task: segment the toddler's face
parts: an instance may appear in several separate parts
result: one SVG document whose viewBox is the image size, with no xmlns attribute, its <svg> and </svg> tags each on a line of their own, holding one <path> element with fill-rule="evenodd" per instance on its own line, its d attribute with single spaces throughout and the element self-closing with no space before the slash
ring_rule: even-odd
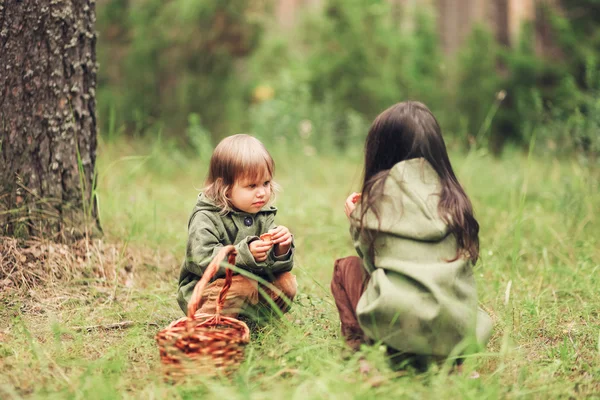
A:
<svg viewBox="0 0 600 400">
<path fill-rule="evenodd" d="M 269 202 L 271 195 L 271 177 L 267 172 L 257 178 L 241 177 L 243 178 L 237 180 L 228 194 L 228 196 L 232 204 L 236 209 L 253 214 L 257 213 L 263 206 Z"/>
</svg>

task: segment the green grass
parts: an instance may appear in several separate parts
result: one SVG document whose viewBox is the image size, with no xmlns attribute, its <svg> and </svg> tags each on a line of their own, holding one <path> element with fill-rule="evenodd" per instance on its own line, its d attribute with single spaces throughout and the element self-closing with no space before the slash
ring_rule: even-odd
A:
<svg viewBox="0 0 600 400">
<path fill-rule="evenodd" d="M 329 289 L 334 259 L 354 253 L 342 205 L 348 193 L 359 188 L 361 169 L 360 149 L 344 156 L 307 156 L 281 148 L 271 148 L 277 163 L 276 179 L 284 189 L 277 197 L 278 222 L 289 227 L 296 239 L 299 294 L 289 315 L 253 332 L 243 365 L 231 379 L 196 378 L 176 385 L 163 382 L 154 334 L 181 315 L 175 300 L 178 267 L 185 249 L 187 219 L 205 175 L 208 160 L 191 157 L 165 143 L 149 144 L 119 140 L 100 146 L 98 165 L 98 189 L 105 242 L 124 244 L 133 255 L 119 263 L 117 278 L 78 280 L 25 291 L 0 292 L 0 398 L 100 399 L 137 398 L 317 399 L 418 398 L 580 398 L 600 396 L 600 245 L 600 228 L 596 216 L 600 206 L 599 175 L 573 161 L 508 152 L 498 161 L 481 152 L 451 154 L 456 172 L 473 201 L 481 229 L 481 261 L 476 268 L 481 305 L 495 318 L 494 334 L 486 352 L 467 359 L 465 375 L 449 375 L 436 368 L 420 375 L 390 371 L 379 347 L 365 348 L 364 354 L 379 371 L 364 378 L 359 372 L 358 355 L 345 358 L 337 314 Z M 126 321 L 134 321 L 133 327 L 121 330 L 79 330 L 75 328 Z M 125 286 L 126 265 L 132 266 L 133 283 Z M 472 369 L 480 372 L 481 378 L 473 381 L 467 377 Z"/>
</svg>

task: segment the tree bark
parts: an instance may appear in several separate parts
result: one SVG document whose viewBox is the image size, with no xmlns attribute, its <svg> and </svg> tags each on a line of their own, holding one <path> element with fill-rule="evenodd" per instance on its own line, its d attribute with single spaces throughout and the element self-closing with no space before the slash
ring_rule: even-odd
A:
<svg viewBox="0 0 600 400">
<path fill-rule="evenodd" d="M 90 234 L 100 229 L 94 192 L 96 151 L 96 137 L 95 94 L 97 67 L 96 59 L 95 0 L 0 0 L 0 234 L 21 237 L 49 237 L 55 240 L 71 240 Z"/>
</svg>

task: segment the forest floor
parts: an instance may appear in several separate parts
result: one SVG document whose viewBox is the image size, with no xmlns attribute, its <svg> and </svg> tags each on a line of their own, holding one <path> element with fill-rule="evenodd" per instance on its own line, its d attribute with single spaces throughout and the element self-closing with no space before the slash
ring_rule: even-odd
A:
<svg viewBox="0 0 600 400">
<path fill-rule="evenodd" d="M 474 271 L 478 284 L 480 304 L 494 319 L 494 333 L 486 351 L 467 357 L 463 374 L 449 374 L 449 365 L 434 366 L 425 373 L 390 368 L 381 346 L 364 347 L 359 354 L 349 354 L 340 337 L 338 316 L 329 288 L 334 259 L 354 254 L 343 209 L 345 197 L 360 186 L 361 163 L 360 150 L 342 156 L 333 154 L 308 156 L 283 148 L 271 149 L 278 166 L 275 178 L 284 190 L 277 195 L 277 222 L 288 227 L 294 234 L 297 251 L 295 269 L 300 289 L 289 314 L 253 329 L 241 368 L 229 378 L 192 377 L 176 384 L 164 381 L 155 334 L 183 315 L 175 300 L 179 266 L 185 251 L 187 220 L 205 175 L 208 161 L 185 154 L 173 146 L 122 140 L 100 144 L 98 186 L 101 220 L 105 233 L 103 239 L 84 240 L 69 246 L 37 241 L 22 243 L 2 237 L 0 246 L 0 399 L 34 398 L 71 399 L 156 398 L 299 399 L 474 398 L 600 398 L 600 257 L 598 211 L 600 207 L 599 172 L 576 161 L 508 151 L 498 160 L 483 152 L 451 153 L 456 173 L 472 200 L 481 229 L 481 259 Z M 361 371 L 361 357 L 369 361 L 370 371 Z M 479 372 L 479 379 L 470 379 L 474 370 Z"/>
</svg>

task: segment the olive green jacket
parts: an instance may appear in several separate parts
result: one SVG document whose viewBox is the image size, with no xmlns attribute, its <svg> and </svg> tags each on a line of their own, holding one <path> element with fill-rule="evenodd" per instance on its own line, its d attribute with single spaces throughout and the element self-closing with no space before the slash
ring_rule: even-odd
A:
<svg viewBox="0 0 600 400">
<path fill-rule="evenodd" d="M 294 244 L 286 255 L 276 256 L 271 249 L 266 260 L 261 262 L 256 262 L 249 249 L 249 244 L 260 236 L 276 226 L 274 218 L 278 209 L 272 206 L 266 206 L 254 215 L 240 211 L 231 211 L 224 215 L 220 214 L 220 208 L 201 193 L 189 219 L 188 226 L 188 239 L 185 259 L 182 264 L 180 275 L 177 300 L 182 310 L 187 313 L 187 304 L 195 286 L 210 262 L 222 247 L 226 245 L 235 245 L 237 252 L 235 265 L 267 280 L 272 280 L 275 274 L 290 271 L 293 266 Z M 225 277 L 225 271 L 222 267 L 215 275 L 213 279 Z"/>
<path fill-rule="evenodd" d="M 358 232 L 360 213 L 360 202 L 351 216 L 351 231 L 357 251 L 371 277 L 356 309 L 359 323 L 368 336 L 400 351 L 424 355 L 445 356 L 462 351 L 471 344 L 485 345 L 491 333 L 492 322 L 488 315 L 479 309 L 471 262 L 462 257 L 455 260 L 457 253 L 457 241 L 437 212 L 441 187 L 438 175 L 426 160 L 420 158 L 401 162 L 395 165 L 385 179 L 383 195 L 378 203 L 379 221 L 370 210 L 365 217 L 365 228 L 377 231 L 374 253 L 374 260 L 369 257 L 368 245 Z"/>
</svg>

